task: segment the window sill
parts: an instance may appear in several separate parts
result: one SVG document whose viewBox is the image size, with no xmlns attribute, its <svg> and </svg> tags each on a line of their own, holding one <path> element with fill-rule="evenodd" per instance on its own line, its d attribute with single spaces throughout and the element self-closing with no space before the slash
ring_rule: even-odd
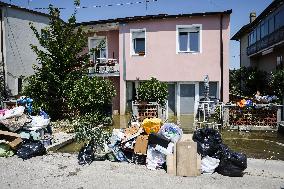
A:
<svg viewBox="0 0 284 189">
<path fill-rule="evenodd" d="M 201 54 L 201 52 L 189 51 L 178 51 L 177 54 Z"/>
<path fill-rule="evenodd" d="M 146 54 L 142 55 L 136 54 L 131 54 L 132 57 L 146 57 Z"/>
</svg>

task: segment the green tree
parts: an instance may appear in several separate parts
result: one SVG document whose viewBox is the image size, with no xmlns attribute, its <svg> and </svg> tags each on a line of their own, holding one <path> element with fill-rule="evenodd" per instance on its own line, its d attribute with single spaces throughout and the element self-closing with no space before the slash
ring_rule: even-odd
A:
<svg viewBox="0 0 284 189">
<path fill-rule="evenodd" d="M 167 84 L 160 81 L 153 77 L 149 80 L 141 83 L 138 89 L 138 99 L 141 101 L 152 102 L 156 102 L 163 106 L 165 105 L 168 95 L 168 91 Z"/>
<path fill-rule="evenodd" d="M 80 27 L 76 27 L 76 10 L 66 23 L 60 19 L 60 11 L 52 6 L 50 4 L 49 9 L 50 21 L 49 26 L 39 31 L 31 24 L 30 26 L 39 42 L 40 46 L 31 45 L 32 50 L 37 54 L 37 58 L 39 65 L 34 65 L 35 74 L 26 79 L 26 85 L 24 89 L 24 94 L 34 99 L 34 104 L 35 108 L 42 107 L 55 119 L 59 118 L 62 111 L 66 107 L 68 99 L 68 92 L 73 86 L 75 81 L 82 77 L 83 69 L 89 56 L 88 54 L 79 55 L 83 50 L 87 43 L 87 37 Z M 79 1 L 75 1 L 75 5 L 78 6 Z"/>
<path fill-rule="evenodd" d="M 87 113 L 99 112 L 103 115 L 106 115 L 108 107 L 110 107 L 113 98 L 116 94 L 116 92 L 113 84 L 109 79 L 105 79 L 102 77 L 93 77 L 83 76 L 82 78 L 74 82 L 74 88 L 69 91 L 68 96 L 68 104 L 71 109 L 75 109 L 79 111 L 81 116 Z"/>
</svg>

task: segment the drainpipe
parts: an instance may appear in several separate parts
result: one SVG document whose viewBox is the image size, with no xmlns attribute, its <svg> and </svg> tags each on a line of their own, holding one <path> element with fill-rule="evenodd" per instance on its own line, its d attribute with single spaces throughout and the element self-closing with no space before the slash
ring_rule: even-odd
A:
<svg viewBox="0 0 284 189">
<path fill-rule="evenodd" d="M 7 99 L 6 86 L 6 75 L 5 70 L 4 55 L 4 43 L 3 28 L 3 20 L 2 11 L 0 8 L 0 23 L 1 27 L 0 25 L 1 29 L 1 60 L 3 68 L 2 67 L 3 71 L 3 85 L 4 95 L 4 99 Z"/>
<path fill-rule="evenodd" d="M 220 92 L 220 99 L 222 103 L 223 101 L 223 79 L 224 81 L 223 76 L 224 69 L 223 66 L 224 60 L 223 39 L 223 14 L 221 14 L 220 17 L 220 63 L 221 77 Z"/>
</svg>

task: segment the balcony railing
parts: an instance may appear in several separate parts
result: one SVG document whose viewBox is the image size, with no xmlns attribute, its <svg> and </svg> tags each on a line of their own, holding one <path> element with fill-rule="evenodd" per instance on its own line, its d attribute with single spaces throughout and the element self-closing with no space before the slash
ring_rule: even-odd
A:
<svg viewBox="0 0 284 189">
<path fill-rule="evenodd" d="M 104 76 L 119 76 L 119 65 L 117 59 L 100 58 L 99 57 L 93 67 L 88 67 L 88 71 L 89 75 Z"/>
<path fill-rule="evenodd" d="M 247 47 L 247 55 L 249 56 L 254 54 L 260 52 L 260 51 L 270 47 L 284 40 L 284 26 L 282 27 L 270 34 L 266 36 L 260 40 L 253 44 Z"/>
</svg>

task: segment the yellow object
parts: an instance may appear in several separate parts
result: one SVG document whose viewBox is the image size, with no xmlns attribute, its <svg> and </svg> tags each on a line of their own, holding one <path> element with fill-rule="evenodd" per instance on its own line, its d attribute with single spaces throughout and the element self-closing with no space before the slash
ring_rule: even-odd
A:
<svg viewBox="0 0 284 189">
<path fill-rule="evenodd" d="M 153 118 L 149 119 L 147 118 L 143 120 L 142 125 L 145 131 L 148 135 L 151 133 L 157 133 L 159 131 L 162 124 L 162 120 L 157 118 Z"/>
</svg>

